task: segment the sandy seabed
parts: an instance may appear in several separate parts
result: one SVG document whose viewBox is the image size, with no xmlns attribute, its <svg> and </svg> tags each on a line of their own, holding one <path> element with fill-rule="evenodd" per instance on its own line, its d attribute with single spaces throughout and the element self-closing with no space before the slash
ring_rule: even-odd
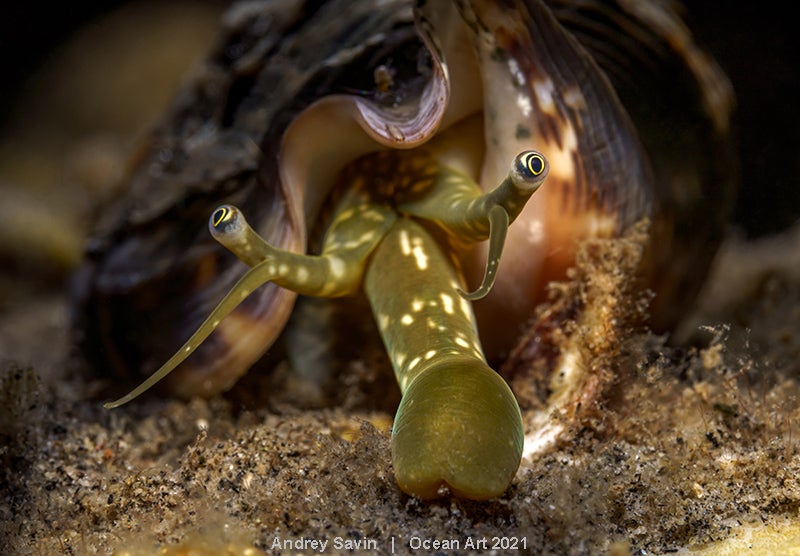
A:
<svg viewBox="0 0 800 556">
<path fill-rule="evenodd" d="M 212 400 L 175 401 L 152 396 L 111 412 L 102 408 L 100 395 L 107 384 L 71 371 L 66 299 L 59 292 L 24 289 L 5 305 L 0 321 L 0 346 L 5 357 L 0 374 L 0 421 L 3 503 L 0 509 L 0 542 L 22 554 L 164 554 L 357 553 L 462 553 L 635 554 L 692 553 L 705 544 L 715 554 L 729 554 L 746 545 L 751 553 L 771 553 L 767 546 L 797 547 L 800 500 L 800 439 L 797 378 L 800 349 L 800 229 L 751 243 L 731 238 L 726 242 L 697 311 L 682 329 L 686 341 L 676 346 L 642 327 L 608 360 L 616 378 L 586 418 L 576 419 L 562 441 L 550 450 L 524 461 L 504 497 L 481 503 L 448 498 L 425 503 L 401 493 L 393 482 L 388 433 L 398 395 L 391 374 L 380 358 L 352 361 L 336 379 L 338 392 L 329 405 L 305 410 L 308 388 L 282 365 L 270 374 L 253 372 L 228 394 Z M 526 421 L 534 414 L 524 392 L 535 387 L 534 377 L 514 377 Z"/>
</svg>

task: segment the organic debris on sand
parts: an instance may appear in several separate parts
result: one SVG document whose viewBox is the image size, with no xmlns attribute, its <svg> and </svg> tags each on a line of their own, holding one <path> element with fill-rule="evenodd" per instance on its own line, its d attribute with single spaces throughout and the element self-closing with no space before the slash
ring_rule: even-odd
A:
<svg viewBox="0 0 800 556">
<path fill-rule="evenodd" d="M 569 421 L 566 435 L 551 448 L 524 461 L 506 496 L 482 504 L 445 497 L 427 504 L 401 493 L 393 482 L 388 431 L 397 399 L 391 372 L 379 360 L 353 361 L 337 378 L 341 393 L 327 406 L 308 409 L 286 400 L 302 400 L 302 389 L 283 366 L 271 374 L 253 373 L 224 397 L 186 402 L 150 397 L 113 411 L 104 410 L 97 395 L 104 383 L 70 371 L 65 298 L 57 294 L 29 293 L 5 304 L 0 323 L 0 347 L 16 359 L 2 363 L 0 427 L 4 503 L 0 508 L 2 545 L 18 547 L 18 553 L 132 554 L 175 553 L 278 553 L 315 540 L 328 541 L 327 550 L 368 547 L 365 553 L 450 548 L 457 554 L 485 539 L 539 554 L 663 553 L 737 537 L 745 529 L 763 535 L 762 525 L 771 527 L 770 541 L 795 538 L 800 497 L 798 385 L 800 282 L 791 254 L 800 251 L 800 234 L 792 231 L 754 245 L 732 239 L 726 244 L 699 310 L 678 345 L 642 326 L 635 325 L 603 362 L 610 380 L 580 417 Z M 602 257 L 583 257 L 573 280 L 598 280 L 629 247 L 626 239 L 608 242 Z M 542 378 L 516 372 L 512 380 L 529 423 L 537 411 L 527 400 L 542 388 Z M 635 296 L 617 296 L 613 287 L 599 303 L 641 303 Z M 572 282 L 560 287 L 565 291 L 605 291 Z M 729 280 L 730 267 L 737 267 L 749 279 Z M 376 398 L 366 394 L 382 390 L 395 393 Z"/>
</svg>

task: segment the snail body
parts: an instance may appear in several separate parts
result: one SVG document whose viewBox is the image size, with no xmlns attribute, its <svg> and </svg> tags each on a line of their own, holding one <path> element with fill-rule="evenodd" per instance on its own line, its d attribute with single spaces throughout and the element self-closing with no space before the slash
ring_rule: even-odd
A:
<svg viewBox="0 0 800 556">
<path fill-rule="evenodd" d="M 402 490 L 424 499 L 440 496 L 440 487 L 447 487 L 454 495 L 481 500 L 501 495 L 509 485 L 520 463 L 523 446 L 523 426 L 519 406 L 509 386 L 487 363 L 482 351 L 470 305 L 459 295 L 459 282 L 447 259 L 427 232 L 412 220 L 402 219 L 392 230 L 377 250 L 366 276 L 365 288 L 377 319 L 403 395 L 395 417 L 392 433 L 392 461 L 396 481 Z M 402 275 L 402 285 L 395 292 L 385 289 L 386 280 Z M 413 246 L 404 257 L 396 254 L 404 252 L 403 244 Z"/>
<path fill-rule="evenodd" d="M 251 267 L 184 345 L 163 366 L 129 394 L 105 406 L 110 409 L 125 404 L 161 380 L 193 353 L 238 305 L 259 287 L 269 282 L 298 293 L 323 297 L 351 295 L 364 285 L 403 394 L 393 430 L 393 460 L 399 485 L 407 492 L 422 498 L 434 498 L 444 485 L 456 494 L 479 500 L 500 495 L 507 488 L 520 462 L 523 444 L 521 413 L 513 394 L 503 379 L 487 365 L 467 298 L 483 297 L 491 288 L 508 226 L 548 175 L 548 164 L 540 152 L 526 151 L 517 156 L 507 176 L 496 189 L 486 195 L 463 174 L 440 166 L 415 181 L 406 176 L 403 186 L 383 187 L 379 195 L 370 194 L 365 176 L 344 193 L 328 229 L 320 255 L 303 255 L 272 247 L 252 229 L 236 206 L 221 206 L 210 216 L 209 227 L 212 235 Z M 467 295 L 452 261 L 443 254 L 429 233 L 410 217 L 426 219 L 463 241 L 489 239 L 492 246 L 483 282 L 476 292 Z M 382 165 L 386 159 L 380 152 L 368 161 Z M 390 280 L 396 285 L 391 289 L 384 287 Z"/>
<path fill-rule="evenodd" d="M 499 360 L 511 349 L 550 281 L 564 278 L 581 239 L 618 236 L 637 222 L 649 221 L 647 253 L 639 270 L 641 284 L 654 290 L 653 323 L 668 328 L 693 299 L 716 248 L 732 198 L 734 169 L 729 153 L 730 89 L 717 67 L 696 46 L 669 3 L 651 2 L 541 0 L 424 2 L 329 1 L 307 12 L 301 2 L 243 3 L 228 14 L 221 46 L 173 109 L 171 119 L 154 135 L 148 152 L 131 171 L 130 193 L 110 209 L 92 241 L 77 291 L 85 346 L 106 366 L 151 376 L 128 400 L 158 381 L 177 396 L 210 396 L 227 389 L 274 343 L 290 316 L 296 294 L 334 296 L 366 289 L 404 396 L 396 422 L 393 451 L 401 487 L 426 498 L 444 484 L 463 496 L 484 498 L 502 493 L 519 462 L 518 409 L 511 393 L 486 362 Z M 447 407 L 476 398 L 478 389 L 494 389 L 502 403 L 486 411 L 502 415 L 506 463 L 491 487 L 444 474 L 444 451 L 431 451 L 420 468 L 403 462 L 411 451 L 428 449 L 408 439 L 407 430 L 426 438 L 429 447 L 449 425 L 426 427 L 411 406 L 437 406 L 438 379 L 456 371 L 435 372 L 443 355 L 446 369 L 461 367 L 476 380 Z M 416 238 L 424 260 L 435 262 L 437 280 L 425 294 L 426 300 L 453 299 L 454 307 L 482 297 L 455 327 L 464 334 L 459 357 L 424 347 L 424 335 L 410 335 L 402 323 L 415 285 L 396 292 L 396 276 L 413 277 L 420 269 L 402 256 L 401 237 Z M 519 191 L 518 153 L 538 150 L 525 161 L 547 174 L 547 185 L 529 202 Z M 319 255 L 309 255 L 310 230 L 321 223 L 327 234 Z M 323 215 L 334 191 L 344 192 L 329 223 Z M 407 364 L 427 370 L 412 380 Z M 387 304 L 386 292 L 396 293 L 398 307 Z M 446 234 L 445 244 L 431 238 L 430 232 Z M 209 214 L 213 239 L 203 229 Z M 481 455 L 477 469 L 491 466 Z M 443 300 L 436 314 L 448 314 Z"/>
</svg>

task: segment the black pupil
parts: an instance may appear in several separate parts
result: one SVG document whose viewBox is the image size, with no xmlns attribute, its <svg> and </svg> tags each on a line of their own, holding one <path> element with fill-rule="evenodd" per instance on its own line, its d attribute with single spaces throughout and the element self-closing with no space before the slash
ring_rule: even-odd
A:
<svg viewBox="0 0 800 556">
<path fill-rule="evenodd" d="M 215 211 L 213 218 L 214 226 L 217 227 L 221 224 L 225 218 L 227 212 L 225 208 L 220 208 Z"/>
<path fill-rule="evenodd" d="M 543 162 L 540 156 L 532 155 L 534 156 L 529 157 L 529 161 L 528 163 L 529 169 L 534 175 L 538 175 L 543 169 Z"/>
</svg>

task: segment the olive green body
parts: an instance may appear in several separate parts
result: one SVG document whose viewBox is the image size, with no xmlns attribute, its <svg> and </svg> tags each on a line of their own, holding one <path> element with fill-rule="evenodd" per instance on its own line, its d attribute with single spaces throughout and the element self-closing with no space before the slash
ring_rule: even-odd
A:
<svg viewBox="0 0 800 556">
<path fill-rule="evenodd" d="M 519 465 L 523 446 L 523 431 L 520 410 L 508 385 L 485 361 L 478 339 L 471 304 L 459 294 L 460 280 L 450 262 L 424 228 L 410 219 L 398 219 L 374 254 L 366 275 L 365 288 L 403 394 L 394 422 L 392 438 L 392 461 L 397 482 L 404 491 L 422 498 L 441 496 L 443 485 L 457 495 L 473 499 L 485 499 L 501 495 L 509 485 Z"/>
</svg>

